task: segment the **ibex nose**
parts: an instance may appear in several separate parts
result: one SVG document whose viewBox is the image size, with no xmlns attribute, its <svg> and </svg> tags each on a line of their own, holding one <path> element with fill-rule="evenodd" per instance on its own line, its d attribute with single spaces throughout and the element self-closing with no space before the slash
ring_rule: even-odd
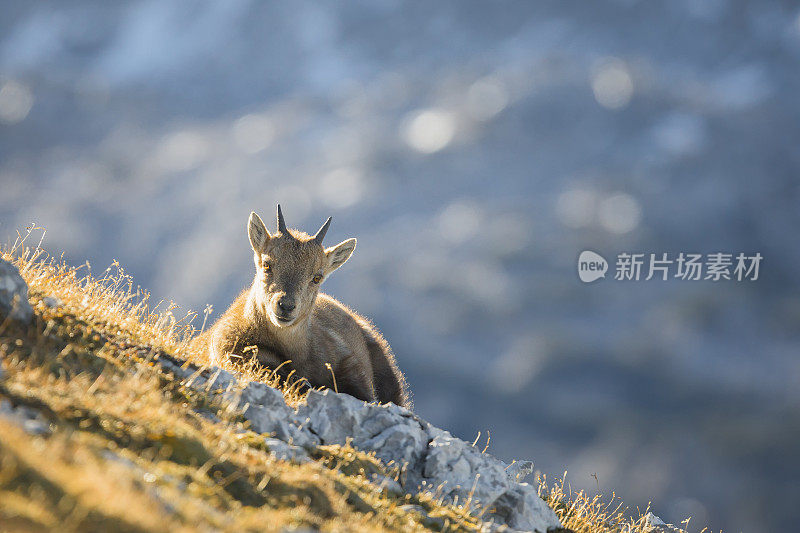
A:
<svg viewBox="0 0 800 533">
<path fill-rule="evenodd" d="M 284 314 L 289 314 L 294 310 L 296 306 L 293 300 L 291 300 L 285 297 L 283 297 L 278 300 L 277 305 L 280 311 Z"/>
</svg>

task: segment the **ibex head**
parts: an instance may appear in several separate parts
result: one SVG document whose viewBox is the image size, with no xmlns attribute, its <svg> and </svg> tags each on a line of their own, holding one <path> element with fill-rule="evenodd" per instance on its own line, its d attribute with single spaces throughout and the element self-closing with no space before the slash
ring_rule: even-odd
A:
<svg viewBox="0 0 800 533">
<path fill-rule="evenodd" d="M 354 251 L 356 244 L 354 237 L 329 248 L 324 248 L 322 243 L 331 221 L 330 217 L 314 236 L 287 228 L 281 209 L 279 204 L 277 210 L 277 233 L 271 234 L 255 211 L 250 214 L 248 225 L 248 235 L 254 254 L 254 261 L 257 273 L 255 283 L 257 293 L 271 322 L 277 327 L 289 327 L 303 320 L 311 312 L 321 284 L 328 275 L 346 262 Z"/>
</svg>

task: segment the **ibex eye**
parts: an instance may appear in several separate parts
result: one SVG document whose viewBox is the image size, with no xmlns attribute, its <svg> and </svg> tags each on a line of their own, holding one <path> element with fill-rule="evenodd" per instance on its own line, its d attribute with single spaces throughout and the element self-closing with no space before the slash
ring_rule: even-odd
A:
<svg viewBox="0 0 800 533">
<path fill-rule="evenodd" d="M 263 267 L 265 272 L 270 272 L 271 270 L 271 265 L 269 264 L 264 264 L 264 266 Z"/>
<path fill-rule="evenodd" d="M 313 283 L 318 284 L 322 281 L 322 276 L 318 274 L 312 278 Z"/>
</svg>

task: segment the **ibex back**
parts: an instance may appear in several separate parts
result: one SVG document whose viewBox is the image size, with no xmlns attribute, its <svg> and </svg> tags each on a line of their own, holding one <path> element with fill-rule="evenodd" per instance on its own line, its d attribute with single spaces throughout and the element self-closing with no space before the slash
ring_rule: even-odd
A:
<svg viewBox="0 0 800 533">
<path fill-rule="evenodd" d="M 290 368 L 315 387 L 325 386 L 367 401 L 392 402 L 402 406 L 410 406 L 404 377 L 398 368 L 388 343 L 371 323 L 330 296 L 319 292 L 320 285 L 331 273 L 347 261 L 355 249 L 357 239 L 351 238 L 329 248 L 323 248 L 322 242 L 330 224 L 330 217 L 314 236 L 287 228 L 279 205 L 277 211 L 278 232 L 271 234 L 257 213 L 251 213 L 248 225 L 248 235 L 253 250 L 256 273 L 251 287 L 240 294 L 229 308 L 211 328 L 195 339 L 195 345 L 208 349 L 212 360 L 218 362 L 229 357 L 247 359 L 254 356 L 261 365 L 274 369 L 280 366 L 284 374 Z"/>
</svg>

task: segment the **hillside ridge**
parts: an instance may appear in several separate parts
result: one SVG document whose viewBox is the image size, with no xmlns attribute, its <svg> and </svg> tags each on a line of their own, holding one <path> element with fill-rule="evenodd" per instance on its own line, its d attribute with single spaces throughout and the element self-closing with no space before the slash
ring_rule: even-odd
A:
<svg viewBox="0 0 800 533">
<path fill-rule="evenodd" d="M 508 464 L 393 404 L 373 405 L 330 390 L 279 390 L 274 380 L 251 369 L 242 374 L 191 360 L 171 309 L 157 315 L 134 301 L 129 279 L 121 272 L 98 279 L 77 277 L 76 270 L 55 262 L 41 260 L 36 250 L 0 259 L 0 314 L 5 316 L 0 333 L 0 491 L 0 523 L 15 524 L 12 530 L 44 530 L 68 517 L 75 529 L 115 529 L 143 531 L 194 529 L 202 524 L 212 528 L 247 530 L 261 516 L 278 531 L 304 527 L 319 530 L 567 531 L 602 517 L 605 531 L 664 531 L 652 515 L 641 516 L 624 529 L 622 518 L 582 495 L 568 506 L 569 496 L 555 488 L 549 491 L 522 481 L 534 468 L 526 461 Z M 149 519 L 91 494 L 109 483 L 139 506 L 158 501 L 162 520 Z M 96 488 L 74 487 L 82 475 L 96 480 Z M 99 471 L 124 471 L 120 481 L 103 479 Z"/>
</svg>

